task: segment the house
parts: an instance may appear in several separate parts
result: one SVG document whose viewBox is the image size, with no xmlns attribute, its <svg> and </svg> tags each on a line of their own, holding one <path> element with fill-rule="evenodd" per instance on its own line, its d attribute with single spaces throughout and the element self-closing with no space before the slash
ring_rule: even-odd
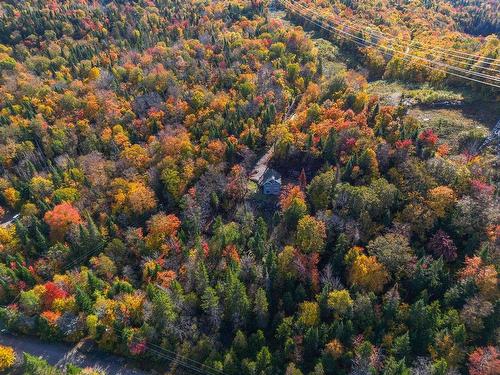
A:
<svg viewBox="0 0 500 375">
<path fill-rule="evenodd" d="M 274 145 L 267 150 L 267 151 L 257 162 L 249 176 L 250 180 L 255 182 L 261 187 L 264 194 L 269 195 L 279 195 L 281 190 L 281 175 L 273 169 L 267 167 L 274 154 Z"/>
<path fill-rule="evenodd" d="M 282 185 L 280 173 L 272 169 L 267 169 L 261 178 L 259 184 L 262 188 L 264 194 L 269 195 L 279 195 L 281 190 L 281 185 Z"/>
</svg>

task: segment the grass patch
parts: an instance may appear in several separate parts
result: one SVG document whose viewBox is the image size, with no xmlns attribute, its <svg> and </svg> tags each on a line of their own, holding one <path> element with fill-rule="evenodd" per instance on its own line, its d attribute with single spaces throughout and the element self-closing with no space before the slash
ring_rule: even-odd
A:
<svg viewBox="0 0 500 375">
<path fill-rule="evenodd" d="M 397 106 L 399 103 L 403 92 L 408 89 L 408 86 L 400 82 L 389 82 L 385 80 L 378 80 L 369 83 L 368 86 L 367 91 L 369 94 L 378 96 L 382 104 L 386 105 Z"/>
<path fill-rule="evenodd" d="M 440 90 L 432 88 L 426 84 L 420 85 L 395 81 L 378 80 L 369 83 L 367 90 L 369 94 L 377 95 L 384 104 L 397 106 L 402 99 L 412 99 L 416 105 L 430 105 L 436 103 L 448 101 L 463 101 L 464 97 L 463 94 L 450 90 Z"/>
<path fill-rule="evenodd" d="M 329 41 L 325 39 L 321 38 L 313 38 L 313 42 L 318 50 L 318 53 L 322 60 L 323 75 L 327 80 L 331 78 L 341 72 L 347 70 L 347 65 L 341 59 L 339 48 Z"/>
<path fill-rule="evenodd" d="M 410 98 L 414 100 L 418 104 L 426 105 L 430 105 L 441 102 L 460 102 L 464 100 L 463 94 L 447 90 L 438 90 L 430 88 L 419 88 L 421 89 L 405 90 L 402 93 L 402 98 Z"/>
<path fill-rule="evenodd" d="M 441 143 L 445 142 L 457 150 L 464 139 L 469 138 L 473 135 L 475 137 L 488 135 L 488 126 L 479 120 L 468 116 L 460 109 L 445 108 L 439 109 L 430 109 L 415 107 L 410 110 L 409 114 L 421 122 L 424 128 L 431 128 L 437 133 L 441 140 Z"/>
</svg>

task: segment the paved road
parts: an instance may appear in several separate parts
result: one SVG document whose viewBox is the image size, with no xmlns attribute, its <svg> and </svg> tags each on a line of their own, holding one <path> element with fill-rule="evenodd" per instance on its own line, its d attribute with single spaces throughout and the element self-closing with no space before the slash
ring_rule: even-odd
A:
<svg viewBox="0 0 500 375">
<path fill-rule="evenodd" d="M 17 218 L 19 217 L 19 213 L 15 214 L 11 213 L 10 214 L 6 214 L 4 218 L 2 219 L 4 220 L 1 224 L 0 222 L 0 227 L 4 227 L 5 228 L 14 223 Z"/>
<path fill-rule="evenodd" d="M 0 344 L 7 345 L 13 347 L 20 356 L 24 352 L 44 358 L 51 365 L 63 368 L 68 364 L 73 364 L 80 367 L 98 367 L 104 370 L 109 375 L 142 375 L 151 374 L 151 372 L 147 372 L 133 368 L 125 358 L 99 351 L 93 351 L 86 353 L 79 350 L 80 345 L 73 346 L 60 343 L 47 343 L 35 338 L 23 336 L 13 336 L 8 334 L 0 333 Z"/>
</svg>

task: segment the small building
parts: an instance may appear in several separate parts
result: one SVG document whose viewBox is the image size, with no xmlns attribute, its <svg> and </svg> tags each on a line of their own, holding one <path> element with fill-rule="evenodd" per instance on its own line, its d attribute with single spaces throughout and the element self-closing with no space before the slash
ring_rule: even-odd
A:
<svg viewBox="0 0 500 375">
<path fill-rule="evenodd" d="M 260 180 L 259 179 L 259 184 L 262 188 L 264 195 L 278 195 L 280 194 L 282 182 L 280 173 L 272 169 L 267 169 Z"/>
</svg>

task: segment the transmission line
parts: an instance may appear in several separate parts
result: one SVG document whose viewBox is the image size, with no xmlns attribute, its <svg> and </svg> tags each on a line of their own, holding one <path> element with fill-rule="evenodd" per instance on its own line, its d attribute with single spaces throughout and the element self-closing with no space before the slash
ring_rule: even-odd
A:
<svg viewBox="0 0 500 375">
<path fill-rule="evenodd" d="M 325 30 L 330 32 L 334 31 L 343 34 L 346 38 L 351 40 L 355 43 L 364 47 L 374 47 L 378 49 L 384 49 L 391 52 L 384 52 L 393 58 L 397 54 L 401 54 L 406 56 L 406 58 L 412 58 L 440 66 L 459 71 L 463 73 L 482 77 L 496 81 L 500 80 L 498 77 L 491 76 L 452 66 L 451 65 L 434 61 L 418 56 L 413 55 L 406 52 L 398 51 L 393 48 L 378 45 L 372 42 L 335 27 L 327 23 L 327 26 L 323 25 L 324 20 L 320 23 L 308 16 L 303 14 L 304 9 L 308 12 L 318 16 L 312 11 L 302 6 L 299 8 L 295 4 L 285 0 L 279 0 L 287 9 L 291 8 L 291 9 L 310 22 Z M 461 78 L 497 88 L 500 88 L 500 85 L 466 76 L 450 71 L 437 68 L 432 66 L 428 66 L 430 69 Z M 325 17 L 319 16 L 321 19 Z"/>
<path fill-rule="evenodd" d="M 490 66 L 500 66 L 500 61 L 496 58 L 492 58 L 475 54 L 471 54 L 466 52 L 453 49 L 448 49 L 436 46 L 432 47 L 431 45 L 431 51 L 439 51 L 452 55 L 457 54 L 456 58 L 459 58 L 476 62 L 482 62 L 478 60 L 484 60 L 489 63 Z M 369 33 L 373 36 L 376 34 L 383 36 L 387 39 L 393 40 L 396 38 L 391 34 L 377 29 L 371 30 L 375 25 L 364 22 L 360 20 L 357 20 L 365 26 L 365 31 Z M 346 26 L 354 29 L 362 27 L 354 24 L 350 21 L 335 13 L 331 13 L 327 16 L 332 17 L 336 17 L 342 21 L 336 23 L 340 25 L 349 24 Z M 422 50 L 425 47 L 414 46 L 418 49 Z M 300 5 L 301 7 L 305 7 L 297 2 L 295 2 L 295 5 Z M 406 44 L 406 47 L 410 47 L 410 44 Z M 493 70 L 488 68 L 484 67 L 483 69 Z M 289 1 L 290 3 L 294 3 L 293 1 Z"/>
<path fill-rule="evenodd" d="M 487 62 L 491 66 L 500 66 L 500 61 L 496 58 L 492 58 L 484 56 L 472 54 L 454 49 L 448 49 L 436 46 L 432 47 L 432 45 L 430 51 L 439 51 L 446 54 L 452 55 L 456 54 L 455 58 L 458 58 L 468 60 L 472 62 Z M 360 30 L 370 33 L 373 37 L 376 34 L 390 40 L 394 40 L 396 37 L 390 33 L 384 32 L 378 29 L 373 29 L 375 25 L 364 22 L 360 20 L 356 20 L 366 27 Z M 342 25 L 347 24 L 347 26 L 358 30 L 363 26 L 359 26 L 337 14 L 331 12 L 328 16 L 332 18 L 336 17 L 336 18 L 341 20 L 336 23 Z M 421 51 L 425 47 L 418 46 L 413 46 Z M 499 71 L 491 68 L 481 67 L 486 70 Z M 406 43 L 406 48 L 407 47 L 411 47 L 411 43 Z M 404 48 L 405 45 L 400 42 Z M 296 4 L 299 2 L 295 2 Z"/>
<path fill-rule="evenodd" d="M 378 49 L 384 49 L 395 53 L 399 53 L 428 63 L 433 64 L 450 69 L 453 69 L 462 73 L 467 74 L 478 77 L 500 82 L 500 77 L 492 76 L 485 74 L 477 72 L 472 71 L 437 61 L 430 60 L 426 58 L 408 53 L 409 52 L 398 51 L 393 48 L 391 48 L 381 45 L 379 45 L 363 38 L 352 34 L 344 30 L 340 30 L 339 28 L 335 28 L 328 24 L 329 27 L 333 28 L 337 31 L 351 36 L 366 43 L 368 43 L 372 46 Z M 302 16 L 307 19 L 301 12 L 296 9 L 299 7 L 323 20 L 326 18 L 322 15 L 316 12 L 301 5 L 297 5 L 290 1 L 282 0 L 297 11 Z M 308 19 L 312 21 L 309 17 Z"/>
<path fill-rule="evenodd" d="M 325 26 L 317 21 L 301 13 L 294 5 L 288 4 L 290 8 L 296 12 L 302 17 L 321 28 L 330 32 L 334 31 L 343 34 L 346 38 L 351 40 L 355 43 L 364 47 L 373 47 L 380 49 L 381 47 L 375 44 L 362 38 L 329 25 Z M 405 52 L 397 51 L 393 49 L 385 47 L 381 48 L 391 51 L 394 53 L 383 52 L 392 57 L 399 53 L 405 55 L 404 60 L 412 57 L 416 59 L 425 61 L 429 63 L 447 67 L 451 69 L 462 70 L 462 69 L 445 64 L 433 61 L 417 56 L 412 55 Z M 498 88 L 500 88 L 498 85 L 452 72 L 431 66 L 429 66 L 430 69 L 479 83 Z M 472 72 L 465 70 L 465 73 L 474 75 L 474 72 Z"/>
</svg>

